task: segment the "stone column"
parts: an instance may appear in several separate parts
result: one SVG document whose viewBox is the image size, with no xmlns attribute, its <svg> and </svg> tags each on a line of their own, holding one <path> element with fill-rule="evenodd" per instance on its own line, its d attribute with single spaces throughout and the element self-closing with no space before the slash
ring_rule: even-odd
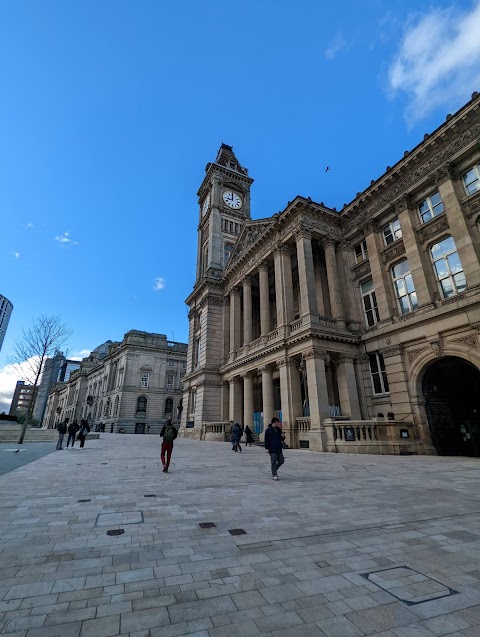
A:
<svg viewBox="0 0 480 637">
<path fill-rule="evenodd" d="M 240 330 L 240 292 L 238 288 L 233 288 L 230 292 L 230 354 L 240 348 L 240 338 L 241 337 Z"/>
<path fill-rule="evenodd" d="M 425 273 L 431 269 L 431 262 L 425 252 L 421 254 L 418 246 L 412 221 L 412 214 L 416 214 L 409 208 L 409 199 L 404 197 L 396 203 L 395 207 L 402 232 L 402 238 L 405 249 L 405 255 L 408 261 L 414 284 L 419 307 L 420 306 L 432 303 L 433 293 L 437 291 L 437 287 L 433 289 L 427 280 Z M 416 212 L 417 216 L 417 226 L 418 224 L 418 212 Z"/>
<path fill-rule="evenodd" d="M 252 340 L 252 280 L 250 277 L 246 277 L 242 282 L 243 288 L 243 345 L 249 344 Z"/>
<path fill-rule="evenodd" d="M 241 392 L 241 379 L 238 377 L 234 377 L 228 381 L 230 383 L 229 396 L 229 420 L 240 423 L 242 422 L 242 415 Z"/>
<path fill-rule="evenodd" d="M 388 278 L 389 273 L 385 271 L 383 264 L 380 257 L 382 246 L 381 240 L 378 235 L 378 228 L 374 222 L 369 222 L 365 228 L 365 238 L 367 245 L 368 256 L 380 319 L 381 321 L 388 319 L 392 316 L 394 308 L 397 313 L 396 305 L 392 299 L 390 290 L 393 289 Z"/>
<path fill-rule="evenodd" d="M 318 313 L 316 298 L 315 279 L 311 238 L 310 232 L 301 229 L 295 234 L 296 242 L 299 279 L 300 311 L 300 315 L 304 316 Z"/>
<path fill-rule="evenodd" d="M 452 168 L 445 168 L 434 175 L 435 180 L 439 187 L 439 192 L 445 205 L 445 213 L 447 217 L 450 228 L 450 233 L 454 240 L 466 279 L 467 287 L 471 288 L 480 284 L 480 269 L 478 266 L 478 257 L 472 239 L 466 218 L 463 212 L 458 199 L 453 181 L 456 176 Z"/>
<path fill-rule="evenodd" d="M 264 431 L 273 417 L 274 407 L 274 389 L 272 371 L 270 367 L 265 365 L 258 369 L 262 375 L 262 391 L 263 411 Z"/>
<path fill-rule="evenodd" d="M 259 272 L 259 283 L 260 305 L 260 315 L 261 335 L 264 336 L 270 331 L 271 322 L 270 317 L 269 284 L 269 267 L 267 262 L 261 262 L 258 268 Z"/>
<path fill-rule="evenodd" d="M 224 422 L 229 420 L 229 402 L 230 400 L 229 395 L 229 391 L 230 387 L 228 382 L 223 382 L 221 390 L 221 418 Z"/>
<path fill-rule="evenodd" d="M 223 300 L 223 349 L 222 353 L 224 364 L 227 360 L 229 355 L 230 349 L 230 296 L 225 296 Z"/>
<path fill-rule="evenodd" d="M 314 450 L 321 451 L 325 450 L 325 432 L 322 424 L 322 420 L 329 417 L 329 407 L 325 369 L 325 362 L 328 358 L 328 354 L 322 350 L 311 349 L 303 354 L 306 365 L 308 394 L 309 398 L 310 416 L 311 427 L 310 436 L 310 448 Z"/>
<path fill-rule="evenodd" d="M 276 361 L 276 365 L 280 372 L 280 385 L 281 397 L 283 430 L 286 437 L 286 441 L 289 447 L 296 447 L 296 419 L 302 416 L 301 386 L 299 371 L 294 361 L 286 356 Z"/>
<path fill-rule="evenodd" d="M 335 247 L 335 242 L 331 239 L 327 238 L 323 240 L 322 244 L 324 248 L 328 281 L 331 308 L 332 312 L 332 317 L 339 321 L 339 326 L 342 326 L 344 313 L 341 298 L 340 283 L 336 258 Z"/>
<path fill-rule="evenodd" d="M 243 422 L 244 426 L 249 426 L 253 432 L 254 418 L 253 386 L 253 375 L 250 372 L 242 374 L 244 386 L 244 399 Z"/>
<path fill-rule="evenodd" d="M 293 287 L 291 267 L 290 250 L 288 246 L 283 244 L 279 244 L 274 254 L 275 276 L 275 284 L 277 308 L 277 327 L 288 324 L 292 321 L 294 316 L 293 305 Z"/>
<path fill-rule="evenodd" d="M 317 304 L 318 312 L 320 316 L 325 316 L 326 312 L 325 307 L 323 295 L 322 272 L 322 267 L 317 258 L 314 261 L 314 275 L 316 291 L 316 300 Z"/>
<path fill-rule="evenodd" d="M 353 246 L 345 241 L 341 241 L 337 247 L 337 255 L 340 267 L 340 272 L 341 288 L 343 292 L 343 301 L 345 309 L 345 316 L 347 321 L 363 323 L 363 312 L 358 302 L 358 297 L 355 292 L 357 286 L 352 279 L 351 266 L 352 266 Z"/>
<path fill-rule="evenodd" d="M 361 414 L 354 364 L 354 356 L 347 354 L 340 354 L 338 358 L 337 373 L 337 379 L 342 416 L 347 416 L 354 420 L 361 419 Z"/>
</svg>

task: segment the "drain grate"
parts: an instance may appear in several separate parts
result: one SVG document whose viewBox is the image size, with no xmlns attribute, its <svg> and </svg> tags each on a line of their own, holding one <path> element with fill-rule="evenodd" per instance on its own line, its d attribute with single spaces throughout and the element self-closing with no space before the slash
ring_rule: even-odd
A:
<svg viewBox="0 0 480 637">
<path fill-rule="evenodd" d="M 232 529 L 228 531 L 231 535 L 235 535 L 234 536 L 247 534 L 247 532 L 243 529 Z"/>
<path fill-rule="evenodd" d="M 361 574 L 363 577 L 380 588 L 386 591 L 391 595 L 408 606 L 416 605 L 429 601 L 441 599 L 445 597 L 457 594 L 458 592 L 426 575 L 407 566 L 396 566 L 368 573 Z"/>
<path fill-rule="evenodd" d="M 204 523 L 199 523 L 200 528 L 204 528 L 204 529 L 208 528 L 212 528 L 216 527 L 216 524 L 212 522 L 202 522 Z"/>
<path fill-rule="evenodd" d="M 144 497 L 147 498 L 155 498 L 157 497 L 156 494 L 145 494 Z"/>
<path fill-rule="evenodd" d="M 82 503 L 91 502 L 91 499 L 81 499 L 77 500 L 78 503 Z"/>
<path fill-rule="evenodd" d="M 124 529 L 113 529 L 107 531 L 107 535 L 112 536 L 118 536 L 123 534 L 124 533 Z"/>
<path fill-rule="evenodd" d="M 109 463 L 105 462 L 100 463 L 103 465 L 107 465 Z"/>
</svg>

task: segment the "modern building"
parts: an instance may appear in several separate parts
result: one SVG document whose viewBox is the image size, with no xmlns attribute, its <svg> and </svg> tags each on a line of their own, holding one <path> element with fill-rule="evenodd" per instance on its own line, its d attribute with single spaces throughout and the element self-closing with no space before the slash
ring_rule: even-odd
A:
<svg viewBox="0 0 480 637">
<path fill-rule="evenodd" d="M 137 433 L 158 433 L 167 419 L 172 418 L 173 422 L 179 424 L 182 407 L 182 381 L 186 368 L 187 344 L 168 341 L 165 335 L 132 330 L 125 334 L 121 342 L 108 341 L 95 349 L 88 357 L 83 359 L 78 370 L 73 371 L 69 378 L 54 385 L 49 393 L 42 427 L 51 428 L 68 418 L 70 422 L 74 420 L 87 419 L 92 428 L 101 428 L 108 432 Z"/>
<path fill-rule="evenodd" d="M 57 352 L 53 358 L 47 358 L 44 365 L 40 382 L 37 388 L 37 394 L 33 414 L 33 419 L 39 423 L 42 422 L 50 389 L 58 382 L 66 382 L 70 377 L 71 373 L 80 368 L 80 361 L 71 360 L 66 358 L 62 352 Z"/>
<path fill-rule="evenodd" d="M 281 418 L 289 446 L 322 451 L 480 455 L 480 409 L 476 401 L 480 387 L 480 96 L 475 92 L 470 101 L 405 155 L 340 211 L 299 195 L 275 216 L 252 220 L 250 210 L 250 190 L 253 180 L 239 163 L 231 147 L 222 145 L 214 162 L 207 164 L 206 174 L 198 192 L 199 210 L 197 274 L 194 289 L 186 301 L 189 307 L 189 341 L 181 435 L 200 439 L 223 440 L 230 420 L 252 425 L 259 434 L 275 413 Z"/>
<path fill-rule="evenodd" d="M 9 415 L 17 416 L 26 414 L 28 411 L 34 398 L 34 387 L 25 383 L 22 379 L 21 381 L 17 381 L 9 412 Z"/>
<path fill-rule="evenodd" d="M 11 314 L 13 310 L 13 305 L 7 298 L 0 294 L 0 350 L 1 350 L 6 331 L 7 329 Z"/>
</svg>

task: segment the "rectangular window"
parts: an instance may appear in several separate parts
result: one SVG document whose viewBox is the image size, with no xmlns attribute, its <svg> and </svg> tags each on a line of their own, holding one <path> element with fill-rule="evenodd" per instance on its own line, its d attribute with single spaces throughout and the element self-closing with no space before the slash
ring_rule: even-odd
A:
<svg viewBox="0 0 480 637">
<path fill-rule="evenodd" d="M 170 360 L 168 362 L 168 367 L 174 367 L 175 364 L 174 361 Z"/>
<path fill-rule="evenodd" d="M 402 236 L 402 232 L 398 218 L 397 218 L 384 227 L 383 232 L 384 242 L 386 246 L 401 238 Z"/>
<path fill-rule="evenodd" d="M 373 285 L 373 280 L 371 279 L 361 284 L 361 290 L 365 319 L 368 326 L 371 326 L 377 323 L 380 319 L 377 304 L 375 291 Z"/>
<path fill-rule="evenodd" d="M 405 260 L 395 266 L 391 269 L 395 291 L 400 310 L 403 315 L 414 310 L 418 307 L 417 297 L 409 265 L 407 260 Z"/>
<path fill-rule="evenodd" d="M 420 203 L 418 207 L 420 216 L 422 223 L 426 223 L 436 216 L 440 214 L 444 211 L 444 207 L 443 202 L 440 195 L 438 191 L 437 191 L 425 199 Z"/>
<path fill-rule="evenodd" d="M 173 390 L 174 380 L 174 376 L 172 373 L 168 373 L 167 376 L 167 390 Z"/>
<path fill-rule="evenodd" d="M 202 275 L 206 273 L 208 265 L 208 241 L 207 241 L 203 244 L 202 251 Z"/>
<path fill-rule="evenodd" d="M 466 279 L 463 270 L 456 248 L 454 240 L 451 236 L 432 246 L 430 250 L 435 272 L 438 281 L 444 298 L 452 297 L 466 289 Z"/>
<path fill-rule="evenodd" d="M 149 384 L 149 378 L 150 374 L 148 373 L 142 373 L 141 378 L 141 387 L 144 388 L 148 388 Z"/>
<path fill-rule="evenodd" d="M 383 356 L 379 353 L 369 354 L 369 362 L 373 388 L 373 393 L 376 395 L 389 393 L 389 388 Z"/>
<path fill-rule="evenodd" d="M 469 196 L 480 190 L 480 163 L 465 172 L 463 176 L 463 180 L 466 191 Z"/>
<path fill-rule="evenodd" d="M 359 243 L 354 246 L 355 258 L 357 264 L 362 262 L 368 258 L 368 254 L 366 241 L 364 239 L 363 241 Z"/>
<path fill-rule="evenodd" d="M 229 243 L 225 243 L 224 246 L 224 266 L 226 266 L 234 249 L 234 245 Z"/>
</svg>

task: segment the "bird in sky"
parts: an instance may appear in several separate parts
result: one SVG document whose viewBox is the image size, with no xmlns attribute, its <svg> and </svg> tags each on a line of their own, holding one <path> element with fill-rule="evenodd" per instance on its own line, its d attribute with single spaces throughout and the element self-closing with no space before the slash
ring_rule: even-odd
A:
<svg viewBox="0 0 480 637">
<path fill-rule="evenodd" d="M 325 174 L 326 173 L 330 170 L 330 166 L 327 166 L 325 170 Z"/>
</svg>

